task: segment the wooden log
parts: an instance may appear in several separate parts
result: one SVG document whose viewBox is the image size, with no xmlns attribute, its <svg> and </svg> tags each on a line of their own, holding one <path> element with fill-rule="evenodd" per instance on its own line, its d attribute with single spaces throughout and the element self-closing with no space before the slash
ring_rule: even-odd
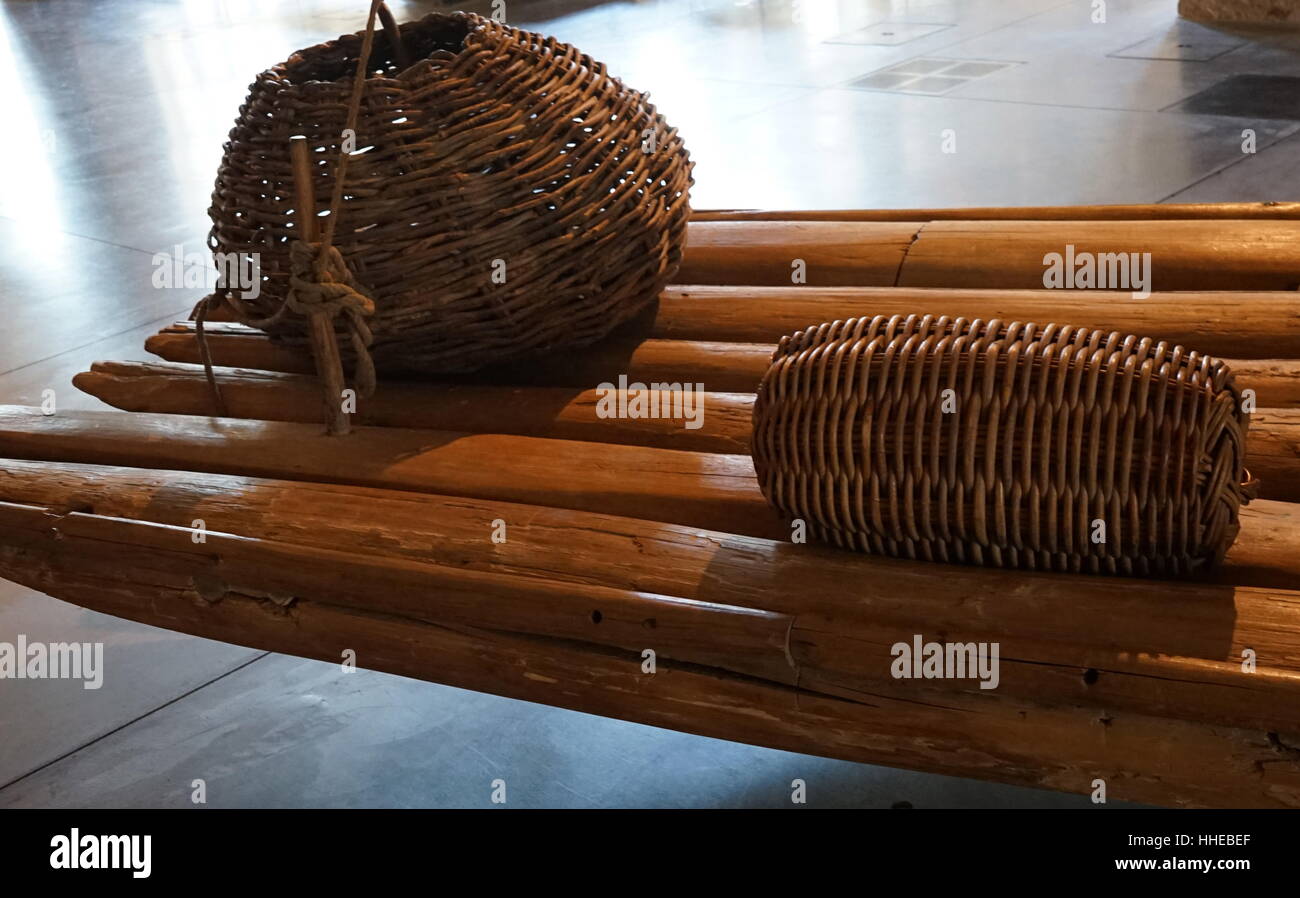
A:
<svg viewBox="0 0 1300 898">
<path fill-rule="evenodd" d="M 470 375 L 438 377 L 439 382 L 509 386 L 562 386 L 588 390 L 605 383 L 617 385 L 620 376 L 626 376 L 629 382 L 653 382 L 703 384 L 699 389 L 715 392 L 753 392 L 770 362 L 773 345 L 693 341 L 618 339 L 579 352 L 485 369 Z M 213 331 L 208 338 L 214 365 L 305 374 L 313 373 L 310 357 L 287 347 L 277 346 L 266 336 L 226 328 Z M 146 350 L 168 361 L 197 364 L 201 361 L 193 333 L 165 331 L 147 339 Z"/>
<path fill-rule="evenodd" d="M 600 397 L 592 390 L 576 395 L 560 390 L 457 386 L 447 387 L 413 383 L 389 383 L 375 396 L 358 403 L 359 423 L 377 426 L 530 436 L 718 453 L 749 453 L 753 394 L 707 393 L 700 397 L 701 427 L 689 430 L 679 418 L 602 418 L 596 413 Z M 200 367 L 175 363 L 97 362 L 91 370 L 74 376 L 74 385 L 108 404 L 127 411 L 187 415 L 206 415 L 211 395 Z M 1253 415 L 1248 439 L 1246 465 L 1260 481 L 1261 498 L 1300 501 L 1300 409 L 1266 409 Z M 226 399 L 228 417 L 269 421 L 312 422 L 307 403 L 316 388 L 305 376 L 218 368 L 214 373 Z"/>
<path fill-rule="evenodd" d="M 1045 256 L 1052 253 L 1063 254 L 1073 245 L 1076 259 L 1083 253 L 1150 253 L 1149 290 L 1294 290 L 1300 282 L 1300 221 L 1185 221 L 1095 222 L 936 222 L 925 226 L 909 251 L 898 281 L 899 286 L 1044 287 Z"/>
<path fill-rule="evenodd" d="M 714 209 L 694 211 L 691 221 L 794 221 L 905 222 L 1006 220 L 1023 221 L 1117 221 L 1140 220 L 1300 219 L 1300 202 L 1230 202 L 1224 203 L 985 207 L 913 209 L 817 210 Z"/>
<path fill-rule="evenodd" d="M 271 340 L 263 333 L 236 324 L 215 322 L 205 327 L 213 366 L 306 374 L 314 374 L 315 368 L 309 354 L 300 347 L 287 345 Z M 192 329 L 181 332 L 168 328 L 156 335 L 146 338 L 145 350 L 169 361 L 202 364 L 202 357 Z"/>
<path fill-rule="evenodd" d="M 1253 400 L 1257 408 L 1292 409 L 1300 408 L 1300 359 L 1244 359 L 1226 360 L 1234 374 L 1237 385 L 1244 390 L 1253 391 Z"/>
<path fill-rule="evenodd" d="M 777 540 L 789 538 L 791 530 L 761 496 L 750 457 L 502 436 L 360 427 L 349 440 L 322 440 L 313 426 L 257 420 L 207 419 L 169 415 L 75 412 L 45 417 L 38 409 L 0 405 L 0 456 L 60 462 L 122 465 L 387 488 L 470 498 L 517 502 L 644 519 Z M 1241 512 L 1241 534 L 1229 553 L 1225 569 L 1210 578 L 1229 584 L 1289 588 L 1300 585 L 1300 506 L 1258 500 Z"/>
<path fill-rule="evenodd" d="M 1300 221 L 1180 220 L 1172 221 L 946 221 L 892 223 L 820 221 L 700 221 L 689 225 L 687 246 L 677 281 L 683 284 L 787 286 L 802 283 L 791 276 L 801 270 L 809 286 L 874 286 L 1004 288 L 1038 289 L 1044 287 L 1045 260 L 1050 253 L 1065 254 L 1071 245 L 1075 254 L 1150 253 L 1149 290 L 1293 290 L 1300 284 Z M 914 236 L 890 279 L 888 265 L 906 228 L 913 228 Z M 1138 288 L 1125 283 L 1124 292 Z"/>
<path fill-rule="evenodd" d="M 553 639 L 504 635 L 471 628 L 451 628 L 307 600 L 271 614 L 260 600 L 230 594 L 215 606 L 193 601 L 193 592 L 167 584 L 134 582 L 120 568 L 112 579 L 86 576 L 55 562 L 34 564 L 0 548 L 0 573 L 66 600 L 115 615 L 241 645 L 335 662 L 351 650 L 365 667 L 465 688 L 718 738 L 843 759 L 1075 792 L 1089 792 L 1096 777 L 1106 779 L 1111 798 L 1180 806 L 1298 806 L 1300 787 L 1291 750 L 1274 734 L 1122 713 L 1099 718 L 1067 709 L 1042 709 L 979 697 L 953 697 L 943 705 L 875 695 L 854 700 L 824 696 L 752 678 L 732 677 L 665 660 L 653 675 L 643 674 L 639 658 L 587 651 Z"/>
<path fill-rule="evenodd" d="M 501 545 L 465 532 L 453 521 L 475 513 L 512 515 L 498 504 L 470 512 L 467 502 L 443 503 L 432 497 L 165 472 L 6 463 L 0 497 L 26 492 L 55 500 L 23 510 L 38 532 L 62 534 L 42 549 L 15 537 L 19 526 L 0 527 L 9 576 L 45 589 L 49 584 L 28 579 L 64 570 L 101 586 L 80 599 L 92 607 L 118 592 L 103 585 L 117 571 L 139 578 L 125 593 L 136 594 L 141 583 L 177 589 L 193 607 L 196 594 L 223 609 L 230 596 L 194 584 L 194 570 L 155 562 L 156 547 L 143 553 L 109 521 L 87 529 L 82 517 L 121 517 L 125 509 L 150 522 L 180 514 L 182 533 L 171 536 L 170 551 L 200 558 L 223 549 L 194 548 L 187 516 L 203 512 L 208 533 L 237 532 L 243 540 L 288 538 L 288 542 L 437 564 L 448 550 L 460 568 L 520 572 L 578 583 L 637 580 L 686 583 L 696 590 L 717 576 L 719 589 L 739 598 L 756 595 L 798 608 L 789 643 L 793 660 L 818 688 L 834 689 L 876 703 L 883 688 L 932 708 L 954 711 L 983 692 L 961 681 L 895 681 L 887 675 L 890 643 L 907 634 L 936 632 L 973 639 L 992 632 L 1002 645 L 1008 689 L 1024 689 L 1051 707 L 1105 708 L 1105 725 L 1145 709 L 1207 725 L 1230 720 L 1288 736 L 1296 722 L 1295 629 L 1300 618 L 1300 594 L 1187 586 L 1174 604 L 1155 601 L 1154 585 L 1096 578 L 1025 575 L 880 560 L 645 524 L 545 509 L 524 509 L 521 530 Z M 596 556 L 554 558 L 539 542 L 573 540 L 575 533 L 602 544 Z M 1238 664 L 1212 660 L 1242 639 L 1251 640 L 1260 658 L 1260 673 L 1245 675 Z M 101 568 L 83 560 L 97 557 L 84 542 L 97 534 L 106 544 Z M 330 515 L 330 493 L 355 509 L 347 520 Z M 774 551 L 792 565 L 756 566 L 756 553 Z M 1041 675 L 1043 665 L 1074 669 L 1075 677 Z M 919 698 L 917 688 L 944 692 L 942 704 Z M 411 541 L 432 537 L 432 550 L 410 551 Z M 1068 595 L 1077 600 L 1047 613 L 1039 602 L 1061 602 Z M 666 552 L 675 555 L 682 565 L 660 570 Z M 404 526 L 413 511 L 423 530 L 418 534 Z M 302 568 L 275 556 L 284 571 Z M 1016 700 L 1010 692 L 998 692 L 998 703 Z M 1096 726 L 1095 710 L 1077 713 Z M 832 594 L 818 591 L 826 583 L 839 583 Z M 621 543 L 624 549 L 609 557 L 603 552 Z M 305 502 L 291 495 L 301 489 L 310 493 Z M 155 613 L 145 621 L 168 626 Z"/>
<path fill-rule="evenodd" d="M 617 385 L 622 375 L 631 383 L 699 384 L 698 389 L 713 392 L 754 392 L 769 364 L 774 344 L 734 343 L 647 339 L 639 341 L 621 340 L 548 361 L 488 369 L 473 375 L 440 379 L 445 382 L 524 386 L 565 386 L 587 390 L 603 383 Z M 1225 358 L 1242 388 L 1254 389 L 1256 407 L 1300 408 L 1300 359 L 1239 359 Z M 310 358 L 291 354 L 286 365 L 286 350 L 276 347 L 267 337 L 238 334 L 231 336 L 218 331 L 207 338 L 215 365 L 292 373 L 310 373 Z M 191 333 L 166 331 L 146 340 L 146 350 L 170 362 L 199 363 L 198 344 Z"/>
<path fill-rule="evenodd" d="M 602 417 L 600 391 L 565 388 L 442 385 L 408 382 L 385 382 L 373 397 L 358 399 L 356 421 L 362 425 L 518 435 L 720 453 L 748 453 L 754 395 L 709 392 L 696 397 L 702 411 L 699 428 L 687 428 L 685 419 Z M 109 404 L 128 411 L 207 416 L 211 411 L 211 397 L 201 366 L 178 363 L 95 362 L 91 371 L 75 375 L 73 385 Z M 274 421 L 315 422 L 319 417 L 311 406 L 318 393 L 314 381 L 308 376 L 218 367 L 214 373 L 222 389 L 228 417 Z M 654 402 L 671 408 L 674 391 L 655 391 Z"/>
<path fill-rule="evenodd" d="M 1261 497 L 1300 503 L 1300 411 L 1292 410 L 1261 409 L 1252 415 L 1247 442 L 1247 467 L 1261 482 Z"/>
<path fill-rule="evenodd" d="M 1002 290 L 918 288 L 866 288 L 671 286 L 661 294 L 657 314 L 646 336 L 663 339 L 774 343 L 781 337 L 817 323 L 857 317 L 930 313 L 959 317 L 1079 325 L 1164 340 L 1205 353 L 1234 358 L 1300 358 L 1300 299 L 1295 292 L 1212 291 L 1156 293 L 1142 300 L 1123 293 L 1109 294 L 1102 300 L 1091 290 Z"/>
<path fill-rule="evenodd" d="M 900 268 L 923 223 L 918 222 L 697 222 L 688 224 L 687 240 L 676 281 L 685 284 L 753 284 L 837 286 L 842 285 L 888 286 L 897 285 Z M 791 279 L 800 268 L 808 274 L 805 281 Z"/>
</svg>

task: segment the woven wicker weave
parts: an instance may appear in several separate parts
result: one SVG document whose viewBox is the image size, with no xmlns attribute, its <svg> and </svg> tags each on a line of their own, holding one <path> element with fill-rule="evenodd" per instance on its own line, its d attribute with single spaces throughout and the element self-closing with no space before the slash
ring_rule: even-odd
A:
<svg viewBox="0 0 1300 898">
<path fill-rule="evenodd" d="M 467 371 L 536 350 L 592 343 L 650 303 L 676 270 L 685 238 L 691 165 L 681 140 L 648 101 L 570 45 L 470 14 L 434 14 L 402 26 L 399 41 L 377 32 L 355 132 L 359 154 L 352 156 L 333 242 L 364 292 L 374 298 L 371 351 L 378 369 Z M 360 33 L 307 49 L 258 76 L 230 134 L 212 198 L 210 247 L 220 253 L 261 253 L 262 295 L 235 308 L 241 320 L 270 318 L 286 302 L 295 216 L 290 137 L 304 134 L 311 147 L 317 212 L 328 207 L 362 39 Z M 268 330 L 291 341 L 305 339 L 304 319 L 286 316 Z M 492 280 L 503 262 L 505 283 Z M 415 60 L 404 68 L 393 57 Z"/>
<path fill-rule="evenodd" d="M 1079 328 L 920 316 L 841 320 L 784 337 L 763 380 L 754 411 L 753 454 L 763 493 L 781 513 L 805 521 L 812 536 L 848 548 L 892 556 L 1042 570 L 1179 576 L 1216 564 L 1236 536 L 1238 509 L 1253 490 L 1242 482 L 1247 417 L 1227 366 L 1212 358 L 1161 342 Z"/>
</svg>

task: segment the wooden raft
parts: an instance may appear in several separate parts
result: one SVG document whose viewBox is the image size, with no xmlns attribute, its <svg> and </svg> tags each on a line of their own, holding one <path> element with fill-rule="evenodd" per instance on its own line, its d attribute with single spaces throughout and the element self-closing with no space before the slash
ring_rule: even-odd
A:
<svg viewBox="0 0 1300 898">
<path fill-rule="evenodd" d="M 229 417 L 214 419 L 192 325 L 181 321 L 147 341 L 160 362 L 98 362 L 75 379 L 79 388 L 131 413 L 0 410 L 0 575 L 88 608 L 209 638 L 333 662 L 354 650 L 359 666 L 703 735 L 865 762 L 1084 793 L 1105 779 L 1109 798 L 1182 806 L 1300 806 L 1300 305 L 1300 223 L 1288 206 L 1098 207 L 952 217 L 937 209 L 897 213 L 701 213 L 691 225 L 683 276 L 697 283 L 668 288 L 651 314 L 596 350 L 443 380 L 389 380 L 359 405 L 350 436 L 322 435 L 310 359 L 240 325 L 210 323 L 209 342 Z M 917 312 L 1105 327 L 1169 340 L 1229 358 L 1242 386 L 1257 390 L 1247 458 L 1265 497 L 1242 509 L 1241 534 L 1220 571 L 1196 582 L 1033 574 L 874 558 L 791 541 L 791 530 L 762 500 L 748 453 L 753 391 L 781 334 L 836 317 Z M 1156 292 L 1143 300 L 1118 291 L 1033 289 L 1034 254 L 1065 245 L 1153 252 Z M 978 679 L 894 679 L 891 646 L 923 641 L 999 643 L 998 688 L 982 690 Z M 600 385 L 624 377 L 669 399 L 681 384 L 702 385 L 704 413 L 698 429 L 678 419 L 602 417 Z M 807 262 L 807 285 L 789 284 L 793 258 Z"/>
</svg>

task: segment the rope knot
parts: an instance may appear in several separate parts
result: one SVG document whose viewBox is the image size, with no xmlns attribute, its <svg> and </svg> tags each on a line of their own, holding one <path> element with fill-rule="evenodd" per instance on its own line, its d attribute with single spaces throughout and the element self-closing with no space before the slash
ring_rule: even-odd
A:
<svg viewBox="0 0 1300 898">
<path fill-rule="evenodd" d="M 339 314 L 344 316 L 355 359 L 354 375 L 358 394 L 363 397 L 371 395 L 375 388 L 375 370 L 369 350 L 373 337 L 366 320 L 375 310 L 374 300 L 353 276 L 338 249 L 332 245 L 322 248 L 321 244 L 296 240 L 290 247 L 290 269 L 289 288 L 284 305 L 288 310 L 305 317 L 324 313 L 332 323 Z"/>
<path fill-rule="evenodd" d="M 322 254 L 320 244 L 296 240 L 290 247 L 290 275 L 287 302 L 291 310 L 301 315 L 324 311 L 332 317 L 346 311 L 367 317 L 373 314 L 375 308 L 373 299 L 355 279 L 336 247 L 328 246 Z"/>
</svg>

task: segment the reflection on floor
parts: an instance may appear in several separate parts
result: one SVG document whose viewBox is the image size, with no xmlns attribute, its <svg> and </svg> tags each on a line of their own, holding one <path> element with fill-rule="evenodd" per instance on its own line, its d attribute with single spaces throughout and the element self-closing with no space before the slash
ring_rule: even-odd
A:
<svg viewBox="0 0 1300 898">
<path fill-rule="evenodd" d="M 508 20 L 573 42 L 652 97 L 684 136 L 697 162 L 694 206 L 808 208 L 1293 199 L 1300 178 L 1299 37 L 1211 29 L 1177 20 L 1174 0 L 1110 0 L 1100 23 L 1091 0 L 640 0 L 509 0 Z M 206 642 L 93 614 L 11 585 L 0 583 L 0 640 L 101 641 L 106 645 L 105 686 L 92 692 L 71 681 L 5 681 L 0 695 L 0 805 L 189 806 L 193 780 L 204 779 L 210 806 L 487 806 L 493 779 L 506 779 L 510 806 L 790 806 L 791 780 L 804 779 L 813 806 L 1085 806 L 1088 799 L 825 760 L 699 738 L 369 673 Z M 143 358 L 143 335 L 189 310 L 202 288 L 154 289 L 150 279 L 154 253 L 203 252 L 208 196 L 225 134 L 254 74 L 293 50 L 358 28 L 365 4 L 356 0 L 68 0 L 40 3 L 0 2 L 0 259 L 0 402 L 38 404 L 50 393 L 63 408 L 95 406 L 69 386 L 70 376 L 97 358 Z M 400 19 L 444 8 L 439 2 L 390 2 Z M 492 2 L 466 2 L 462 8 L 489 13 Z"/>
</svg>

